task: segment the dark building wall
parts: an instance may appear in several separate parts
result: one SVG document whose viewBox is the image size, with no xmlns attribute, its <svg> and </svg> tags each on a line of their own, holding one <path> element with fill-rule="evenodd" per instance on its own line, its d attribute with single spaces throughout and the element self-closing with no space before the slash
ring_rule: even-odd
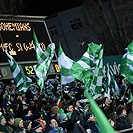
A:
<svg viewBox="0 0 133 133">
<path fill-rule="evenodd" d="M 124 53 L 124 50 L 128 44 L 132 41 L 132 30 L 133 14 L 133 10 L 131 10 L 131 5 L 133 5 L 133 1 L 128 0 L 128 2 L 123 3 L 119 0 L 113 1 L 115 0 L 99 0 L 95 2 L 91 0 L 88 2 L 84 3 L 84 6 L 81 6 L 61 12 L 57 13 L 56 17 L 47 18 L 46 21 L 48 28 L 48 30 L 51 25 L 55 25 L 58 32 L 56 35 L 51 35 L 53 42 L 55 42 L 58 48 L 58 42 L 60 41 L 66 54 L 73 59 L 77 59 L 80 58 L 86 49 L 87 48 L 87 44 L 91 42 L 94 42 L 98 44 L 102 44 L 104 48 L 104 56 L 116 55 L 120 55 Z M 84 1 L 88 1 L 89 0 L 84 0 Z"/>
</svg>

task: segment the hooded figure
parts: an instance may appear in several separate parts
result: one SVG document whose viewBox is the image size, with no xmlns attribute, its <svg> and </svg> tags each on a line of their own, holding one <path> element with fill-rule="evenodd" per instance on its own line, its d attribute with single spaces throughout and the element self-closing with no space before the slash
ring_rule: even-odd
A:
<svg viewBox="0 0 133 133">
<path fill-rule="evenodd" d="M 12 132 L 15 133 L 26 133 L 26 129 L 25 131 L 22 118 L 15 118 L 14 121 L 14 126 L 16 127 L 14 131 Z"/>
</svg>

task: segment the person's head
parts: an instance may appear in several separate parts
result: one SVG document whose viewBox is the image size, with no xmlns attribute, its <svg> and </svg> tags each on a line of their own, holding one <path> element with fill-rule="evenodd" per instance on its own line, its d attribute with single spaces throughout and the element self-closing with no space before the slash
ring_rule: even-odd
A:
<svg viewBox="0 0 133 133">
<path fill-rule="evenodd" d="M 51 112 L 54 114 L 56 114 L 59 109 L 59 107 L 58 106 L 54 106 L 51 108 Z"/>
<path fill-rule="evenodd" d="M 116 111 L 117 115 L 122 115 L 120 114 L 126 115 L 126 109 L 124 105 L 119 105 L 116 109 Z"/>
<path fill-rule="evenodd" d="M 61 113 L 59 116 L 59 120 L 61 121 L 65 121 L 68 120 L 67 115 L 65 113 Z"/>
<path fill-rule="evenodd" d="M 57 123 L 56 119 L 51 119 L 50 122 L 50 126 L 56 128 L 58 127 L 58 121 Z"/>
<path fill-rule="evenodd" d="M 23 121 L 24 128 L 28 130 L 32 129 L 31 128 L 32 121 L 30 120 L 27 120 Z"/>
<path fill-rule="evenodd" d="M 16 127 L 23 128 L 24 127 L 22 118 L 15 118 L 14 121 L 14 126 Z"/>
<path fill-rule="evenodd" d="M 67 106 L 67 111 L 69 112 L 73 112 L 74 109 L 73 104 L 72 106 L 71 104 Z"/>
<path fill-rule="evenodd" d="M 108 97 L 104 97 L 103 99 L 103 103 L 106 105 L 110 105 L 111 102 L 109 98 Z"/>
<path fill-rule="evenodd" d="M 8 113 L 7 111 L 6 117 L 7 123 L 11 124 L 9 125 L 14 125 L 14 113 L 13 113 L 9 111 Z"/>
<path fill-rule="evenodd" d="M 86 122 L 95 121 L 95 117 L 94 116 L 90 111 L 85 117 Z"/>
<path fill-rule="evenodd" d="M 31 124 L 31 129 L 35 131 L 42 131 L 42 127 L 40 123 L 37 121 L 33 121 Z"/>
<path fill-rule="evenodd" d="M 4 116 L 2 115 L 0 115 L 0 123 L 1 125 L 5 125 L 6 124 L 6 120 Z"/>
</svg>

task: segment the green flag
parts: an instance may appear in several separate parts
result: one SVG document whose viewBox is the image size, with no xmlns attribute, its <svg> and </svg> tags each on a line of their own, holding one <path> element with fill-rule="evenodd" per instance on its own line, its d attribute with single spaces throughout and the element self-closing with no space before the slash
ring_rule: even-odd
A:
<svg viewBox="0 0 133 133">
<path fill-rule="evenodd" d="M 109 63 L 106 64 L 107 68 L 107 85 L 106 83 L 107 88 L 106 92 L 108 97 L 110 97 L 110 89 L 111 89 L 118 94 L 118 97 L 120 95 L 119 88 L 117 84 L 114 76 L 112 72 L 109 67 Z"/>
<path fill-rule="evenodd" d="M 126 50 L 126 51 L 122 58 L 120 67 L 120 71 L 121 75 L 125 77 L 129 83 L 133 84 L 133 41 L 132 41 L 125 50 Z"/>
<path fill-rule="evenodd" d="M 11 72 L 13 76 L 14 80 L 15 83 L 17 88 L 18 88 L 19 91 L 23 91 L 26 92 L 32 81 L 31 79 L 24 74 L 22 69 L 20 65 L 18 65 L 14 58 L 6 51 L 5 52 L 8 58 L 8 60 L 10 67 Z"/>
<path fill-rule="evenodd" d="M 76 62 L 74 62 L 72 67 L 69 72 L 69 73 L 77 79 L 84 83 L 86 88 L 90 89 L 89 90 L 89 92 L 94 93 L 96 86 L 100 84 L 97 83 L 101 82 L 101 78 L 102 76 L 101 72 L 102 68 L 102 61 L 99 59 L 102 59 L 102 50 L 101 52 L 102 46 L 103 45 L 99 45 L 92 42 L 93 43 L 88 44 L 88 48 L 86 52 L 85 52 L 81 58 L 81 59 Z M 101 56 L 99 56 L 100 54 Z M 100 72 L 99 70 L 100 68 Z M 97 77 L 97 81 L 96 79 Z M 95 84 L 94 82 L 95 80 Z"/>
<path fill-rule="evenodd" d="M 117 133 L 115 131 L 109 122 L 105 115 L 96 103 L 86 89 L 84 92 L 84 94 L 88 99 L 90 103 L 90 105 L 95 117 L 96 117 L 96 121 L 100 129 L 100 133 Z"/>
<path fill-rule="evenodd" d="M 59 44 L 58 57 L 58 63 L 60 70 L 61 80 L 61 84 L 65 84 L 75 81 L 75 78 L 69 74 L 69 69 L 71 68 L 74 61 L 70 59 L 70 58 L 66 56 L 62 49 L 61 44 Z"/>
<path fill-rule="evenodd" d="M 94 72 L 94 76 L 91 86 L 94 92 L 94 93 L 99 94 L 101 94 L 102 90 L 102 86 L 103 72 L 103 50 L 102 45 L 99 45 L 101 49 L 99 49 L 98 54 L 99 52 L 99 56 L 97 53 L 97 57 L 95 57 L 96 64 L 95 68 L 93 72 Z M 92 48 L 95 49 L 95 47 Z"/>
<path fill-rule="evenodd" d="M 54 43 L 49 44 L 44 52 L 43 50 L 42 50 L 39 43 L 37 38 L 35 34 L 35 32 L 33 32 L 33 39 L 35 46 L 36 53 L 37 65 L 34 65 L 34 69 L 37 77 L 37 83 L 42 91 L 44 88 L 44 82 L 46 79 L 48 71 L 54 55 L 55 45 Z"/>
</svg>

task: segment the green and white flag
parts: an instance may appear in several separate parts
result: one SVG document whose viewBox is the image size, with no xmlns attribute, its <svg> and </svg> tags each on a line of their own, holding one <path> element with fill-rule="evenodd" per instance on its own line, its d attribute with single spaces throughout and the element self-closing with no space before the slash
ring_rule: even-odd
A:
<svg viewBox="0 0 133 133">
<path fill-rule="evenodd" d="M 53 43 L 49 44 L 44 52 L 43 50 L 42 50 L 39 43 L 37 38 L 35 34 L 35 32 L 33 32 L 33 41 L 35 45 L 36 54 L 37 64 L 38 65 L 34 65 L 34 69 L 37 77 L 37 83 L 42 91 L 44 88 L 44 81 L 46 80 L 47 74 L 49 70 L 50 65 L 54 56 L 55 44 Z"/>
<path fill-rule="evenodd" d="M 61 44 L 59 44 L 58 57 L 58 63 L 60 70 L 61 80 L 61 84 L 65 84 L 75 81 L 75 78 L 69 74 L 69 70 L 72 66 L 73 62 L 73 60 L 72 60 L 68 57 L 66 56 L 62 49 Z"/>
<path fill-rule="evenodd" d="M 26 92 L 32 81 L 31 79 L 24 74 L 22 69 L 20 65 L 18 65 L 14 58 L 6 51 L 5 52 L 8 58 L 8 60 L 10 67 L 11 72 L 14 79 L 14 81 L 16 85 L 16 87 L 17 87 L 19 91 L 23 91 Z"/>
<path fill-rule="evenodd" d="M 86 88 L 90 89 L 89 90 L 89 92 L 94 93 L 96 86 L 98 83 L 98 81 L 97 81 L 95 76 L 97 76 L 98 79 L 102 78 L 97 75 L 101 72 L 97 71 L 101 68 L 102 64 L 103 63 L 98 60 L 103 56 L 100 57 L 98 56 L 102 54 L 100 52 L 102 48 L 102 45 L 98 45 L 92 42 L 93 43 L 88 44 L 88 48 L 86 52 L 85 52 L 81 58 L 81 59 L 76 62 L 74 62 L 72 67 L 69 72 L 69 73 L 77 79 L 84 83 Z M 95 81 L 95 84 L 92 83 Z"/>
<path fill-rule="evenodd" d="M 129 83 L 133 84 L 133 41 L 132 41 L 125 50 L 126 50 L 126 52 L 123 56 L 121 61 L 120 70 L 121 75 L 126 78 Z"/>
<path fill-rule="evenodd" d="M 94 93 L 97 94 L 101 94 L 102 90 L 102 86 L 103 72 L 103 49 L 101 45 L 100 44 L 101 48 L 100 50 L 99 48 L 99 54 L 97 58 L 96 59 L 96 66 L 94 72 L 94 76 L 90 89 L 92 87 Z"/>
<path fill-rule="evenodd" d="M 112 72 L 109 68 L 109 64 L 105 65 L 107 66 L 107 86 L 106 84 L 107 88 L 106 93 L 107 93 L 107 97 L 111 98 L 110 97 L 110 89 L 111 89 L 115 92 L 116 92 L 118 96 L 120 95 L 119 88 L 117 84 L 114 76 Z"/>
</svg>

